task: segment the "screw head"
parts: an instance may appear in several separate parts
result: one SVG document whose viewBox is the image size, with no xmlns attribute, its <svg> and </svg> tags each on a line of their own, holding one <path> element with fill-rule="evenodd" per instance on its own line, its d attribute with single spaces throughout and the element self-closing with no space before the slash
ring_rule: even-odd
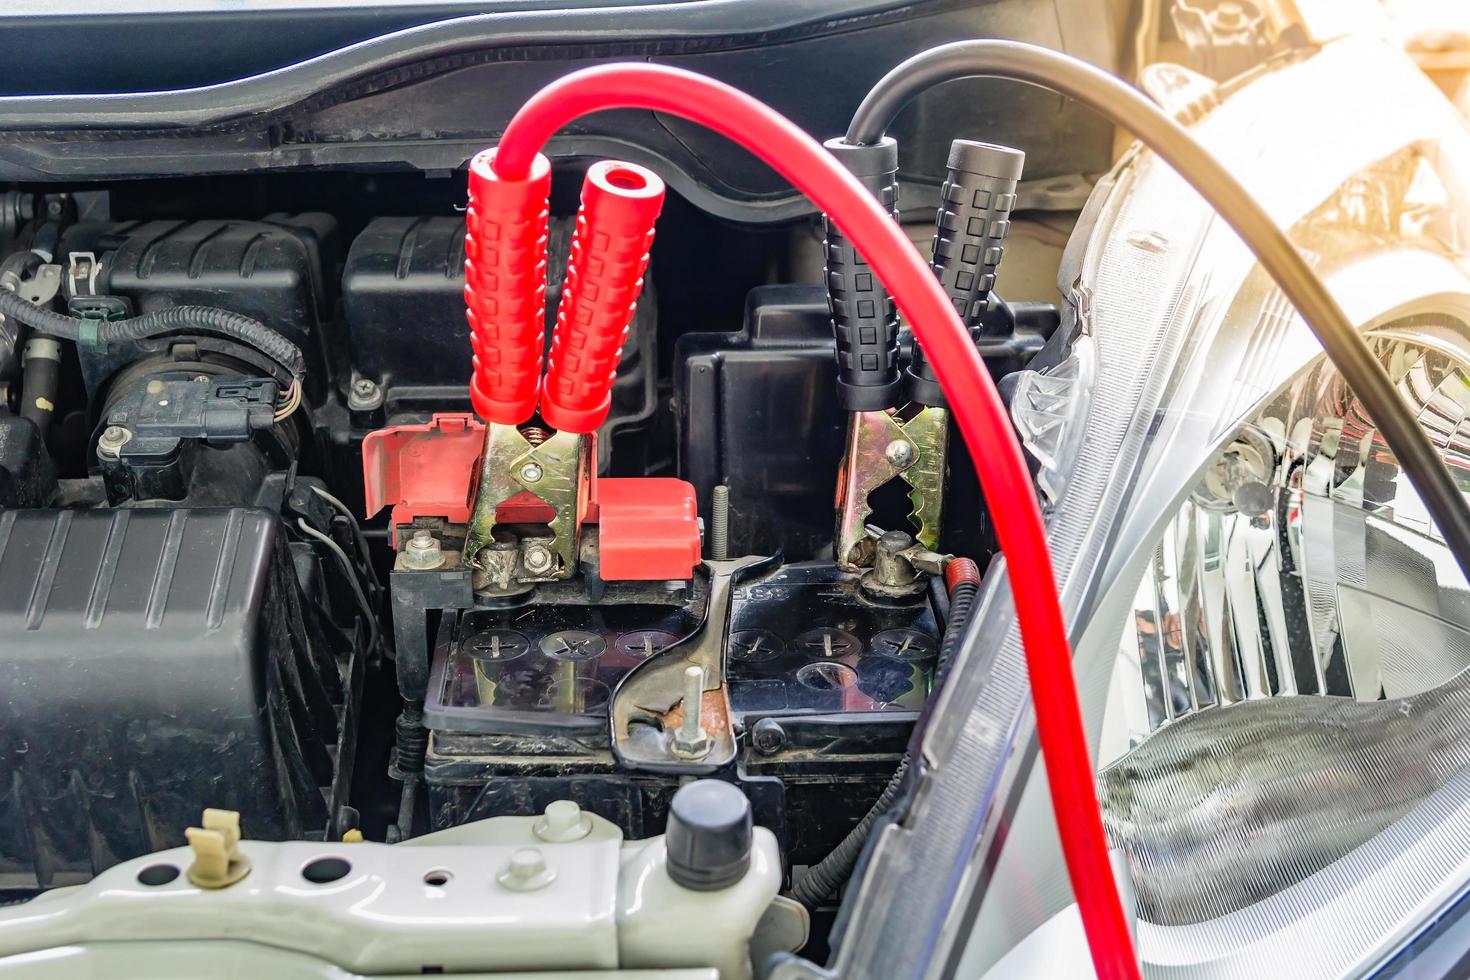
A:
<svg viewBox="0 0 1470 980">
<path fill-rule="evenodd" d="M 383 399 L 382 391 L 376 383 L 370 379 L 361 377 L 353 380 L 349 389 L 348 408 L 353 411 L 369 411 L 377 409 L 382 405 Z"/>
<path fill-rule="evenodd" d="M 126 444 L 132 437 L 132 433 L 123 426 L 108 426 L 99 437 L 97 448 L 98 455 L 110 458 L 115 458 L 122 446 Z"/>
<path fill-rule="evenodd" d="M 906 440 L 894 440 L 887 445 L 884 451 L 885 457 L 893 466 L 902 467 L 909 465 L 915 458 L 915 446 Z"/>
<path fill-rule="evenodd" d="M 555 558 L 550 549 L 540 544 L 527 547 L 523 553 L 522 560 L 526 569 L 533 574 L 543 574 L 552 570 L 555 565 Z"/>
<path fill-rule="evenodd" d="M 543 475 L 543 470 L 541 466 L 534 462 L 528 462 L 522 466 L 519 472 L 522 481 L 528 483 L 535 483 L 540 481 Z"/>
<path fill-rule="evenodd" d="M 779 722 L 772 718 L 765 718 L 756 722 L 751 731 L 751 741 L 755 750 L 762 755 L 770 755 L 778 752 L 785 747 L 788 741 L 787 733 Z"/>
</svg>

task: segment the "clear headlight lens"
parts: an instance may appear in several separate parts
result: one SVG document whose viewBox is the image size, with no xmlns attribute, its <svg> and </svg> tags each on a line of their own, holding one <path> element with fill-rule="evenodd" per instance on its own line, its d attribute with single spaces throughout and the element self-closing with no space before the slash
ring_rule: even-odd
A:
<svg viewBox="0 0 1470 980">
<path fill-rule="evenodd" d="M 1342 977 L 1372 969 L 1470 886 L 1470 592 L 1402 472 L 1312 336 L 1241 244 L 1166 167 L 1144 153 L 1123 163 L 1090 205 L 1063 271 L 1079 341 L 1015 389 L 1016 424 L 1044 469 L 1040 481 L 1108 831 L 1129 872 L 1146 975 Z M 1463 229 L 1470 214 L 1470 135 L 1401 54 L 1356 37 L 1192 107 L 1195 133 L 1259 194 L 1358 324 L 1451 466 L 1470 475 L 1470 254 Z M 1023 668 L 1003 581 L 992 575 L 981 605 L 978 662 L 958 663 L 925 749 L 935 777 L 874 864 L 878 874 L 940 880 L 951 826 L 970 865 L 945 928 L 966 937 L 959 972 L 976 976 L 1071 902 L 1025 699 L 1014 692 Z M 964 783 L 983 800 L 981 820 L 957 828 Z M 868 953 L 906 927 L 902 921 L 862 942 Z M 1193 96 L 1200 88 L 1182 75 L 1154 81 Z"/>
<path fill-rule="evenodd" d="M 1167 523 L 1140 577 L 1131 621 L 1123 627 L 1115 710 L 1125 714 L 1131 749 L 1103 772 L 1100 784 L 1108 830 L 1131 859 L 1141 918 L 1170 926 L 1201 922 L 1239 911 L 1320 871 L 1382 831 L 1470 762 L 1470 592 L 1414 492 L 1356 399 L 1331 366 L 1319 359 L 1266 402 L 1230 435 Z M 1373 339 L 1374 350 L 1452 467 L 1463 474 L 1470 463 L 1470 327 L 1445 319 L 1393 329 Z"/>
</svg>

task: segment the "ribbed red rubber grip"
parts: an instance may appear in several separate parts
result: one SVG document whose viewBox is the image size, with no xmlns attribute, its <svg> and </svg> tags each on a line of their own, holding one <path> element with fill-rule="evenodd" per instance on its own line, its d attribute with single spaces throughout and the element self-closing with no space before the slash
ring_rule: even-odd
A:
<svg viewBox="0 0 1470 980">
<path fill-rule="evenodd" d="M 594 432 L 608 414 L 613 381 L 639 294 L 665 192 L 663 181 L 644 167 L 617 161 L 602 161 L 589 168 L 584 183 L 541 401 L 541 417 L 555 429 L 579 433 Z"/>
<path fill-rule="evenodd" d="M 494 148 L 479 152 L 470 163 L 465 262 L 466 283 L 464 292 L 473 354 L 473 373 L 470 384 L 471 400 L 476 413 L 489 423 L 520 424 L 532 416 L 538 399 L 545 326 L 547 244 L 551 166 L 546 157 L 538 153 L 525 180 L 503 180 L 493 171 Z"/>
</svg>

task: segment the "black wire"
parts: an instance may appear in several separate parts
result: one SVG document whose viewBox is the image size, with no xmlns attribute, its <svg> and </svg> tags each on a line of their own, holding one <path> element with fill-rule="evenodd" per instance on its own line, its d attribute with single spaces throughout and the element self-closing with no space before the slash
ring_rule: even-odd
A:
<svg viewBox="0 0 1470 980">
<path fill-rule="evenodd" d="M 98 343 L 131 342 L 172 332 L 195 332 L 222 336 L 241 341 L 259 350 L 284 368 L 294 378 L 301 377 L 305 366 L 304 357 L 297 346 L 280 334 L 252 318 L 220 308 L 200 306 L 174 306 L 126 319 L 101 321 L 96 324 Z M 41 333 L 75 342 L 80 340 L 84 320 L 41 308 L 8 291 L 0 290 L 0 314 L 24 324 Z"/>
<path fill-rule="evenodd" d="M 835 893 L 851 876 L 875 824 L 891 810 L 898 799 L 912 764 L 912 750 L 905 753 L 875 802 L 835 848 L 809 869 L 804 876 L 793 883 L 790 895 L 809 909 L 815 909 Z M 932 686 L 921 712 L 918 730 L 922 730 L 932 712 L 958 652 L 977 600 L 979 587 L 978 582 L 961 579 L 946 595 L 948 616 L 936 662 Z M 930 582 L 939 582 L 938 591 L 944 592 L 944 576 L 935 576 Z"/>
<path fill-rule="evenodd" d="M 983 76 L 1021 81 L 1062 94 L 1086 106 L 1132 134 L 1173 167 L 1241 237 L 1320 341 L 1329 359 L 1361 401 L 1429 511 L 1462 572 L 1470 579 L 1470 507 L 1435 448 L 1354 325 L 1282 230 L 1252 196 L 1191 134 L 1136 90 L 1110 74 L 1070 56 L 1031 45 L 1009 41 L 975 40 L 936 46 L 899 64 L 875 84 L 854 114 L 846 135 L 847 142 L 869 145 L 880 140 L 902 107 L 927 88 L 956 79 Z"/>
</svg>

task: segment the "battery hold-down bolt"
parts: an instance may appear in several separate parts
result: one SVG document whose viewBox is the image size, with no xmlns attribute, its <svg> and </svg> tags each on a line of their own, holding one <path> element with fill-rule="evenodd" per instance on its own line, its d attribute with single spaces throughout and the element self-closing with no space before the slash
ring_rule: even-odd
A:
<svg viewBox="0 0 1470 980">
<path fill-rule="evenodd" d="M 701 725 L 701 711 L 704 688 L 704 671 L 700 666 L 691 665 L 685 669 L 683 676 L 684 682 L 683 713 L 681 724 L 675 729 L 671 742 L 671 751 L 678 757 L 691 760 L 702 758 L 709 753 L 711 743 L 707 733 Z"/>
</svg>

